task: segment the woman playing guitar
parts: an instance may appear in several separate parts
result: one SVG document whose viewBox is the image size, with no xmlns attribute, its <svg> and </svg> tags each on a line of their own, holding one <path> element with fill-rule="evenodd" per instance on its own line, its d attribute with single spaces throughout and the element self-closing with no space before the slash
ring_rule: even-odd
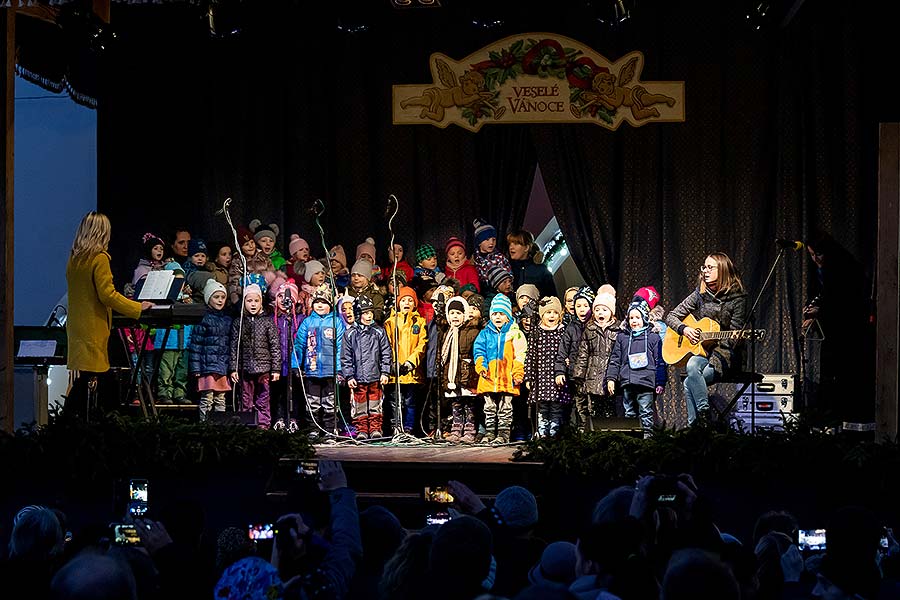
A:
<svg viewBox="0 0 900 600">
<path fill-rule="evenodd" d="M 698 287 L 666 316 L 666 324 L 696 345 L 701 339 L 701 331 L 686 325 L 683 321 L 690 314 L 698 320 L 707 317 L 719 323 L 722 330 L 739 330 L 744 327 L 747 309 L 746 302 L 747 296 L 733 262 L 727 255 L 721 252 L 715 252 L 706 257 L 698 279 Z M 697 355 L 691 357 L 686 364 L 687 377 L 684 382 L 685 397 L 688 414 L 688 423 L 692 424 L 697 418 L 706 419 L 709 412 L 708 385 L 722 378 L 724 374 L 740 364 L 737 345 L 740 340 L 722 339 L 712 349 L 708 358 Z"/>
</svg>

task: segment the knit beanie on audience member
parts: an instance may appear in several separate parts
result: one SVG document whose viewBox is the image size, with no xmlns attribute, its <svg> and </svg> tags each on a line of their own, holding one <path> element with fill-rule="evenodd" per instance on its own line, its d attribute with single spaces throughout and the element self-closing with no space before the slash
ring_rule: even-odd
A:
<svg viewBox="0 0 900 600">
<path fill-rule="evenodd" d="M 359 244 L 356 249 L 356 261 L 360 260 L 362 254 L 366 254 L 371 257 L 372 261 L 374 261 L 376 256 L 376 249 L 374 239 L 368 236 L 365 241 Z"/>
<path fill-rule="evenodd" d="M 302 238 L 297 234 L 291 234 L 290 240 L 288 246 L 289 256 L 291 256 L 297 252 L 304 248 L 309 251 L 310 249 L 309 244 Z"/>
<path fill-rule="evenodd" d="M 268 237 L 275 241 L 279 232 L 279 228 L 276 224 L 272 223 L 265 225 L 258 219 L 255 219 L 249 223 L 249 227 L 254 233 L 254 240 L 258 243 L 263 237 Z"/>
<path fill-rule="evenodd" d="M 152 261 L 151 253 L 153 248 L 158 245 L 163 247 L 164 250 L 167 244 L 157 235 L 148 232 L 143 235 L 142 240 L 144 254 L 144 258 Z"/>
<path fill-rule="evenodd" d="M 322 284 L 315 289 L 312 295 L 312 306 L 317 302 L 324 302 L 330 307 L 332 306 L 333 300 L 332 292 L 330 288 L 327 284 Z"/>
<path fill-rule="evenodd" d="M 635 292 L 634 297 L 636 298 L 640 298 L 647 302 L 649 310 L 653 310 L 658 304 L 660 296 L 654 286 L 647 286 L 641 288 Z"/>
<path fill-rule="evenodd" d="M 187 257 L 192 257 L 196 254 L 201 253 L 208 256 L 207 245 L 202 239 L 198 238 L 192 238 L 188 244 L 188 252 Z"/>
<path fill-rule="evenodd" d="M 353 302 L 353 311 L 356 318 L 359 319 L 364 312 L 374 310 L 374 304 L 372 299 L 365 295 L 358 295 Z"/>
<path fill-rule="evenodd" d="M 574 297 L 573 302 L 581 298 L 585 299 L 592 307 L 596 296 L 594 292 L 589 286 L 583 286 L 578 288 Z M 614 309 L 612 312 L 614 313 Z"/>
<path fill-rule="evenodd" d="M 499 312 L 507 316 L 507 317 L 511 322 L 513 319 L 511 301 L 505 294 L 497 294 L 492 300 L 490 307 L 490 314 Z"/>
<path fill-rule="evenodd" d="M 220 291 L 227 294 L 226 289 L 223 285 L 214 279 L 208 279 L 203 289 L 203 293 L 204 303 L 208 305 L 211 297 L 215 292 Z"/>
<path fill-rule="evenodd" d="M 455 247 L 461 247 L 465 253 L 465 246 L 462 241 L 458 238 L 454 236 L 449 238 L 445 246 L 445 254 L 449 253 L 450 250 Z"/>
<path fill-rule="evenodd" d="M 416 249 L 415 257 L 417 264 L 422 262 L 430 258 L 437 256 L 436 250 L 432 245 L 428 244 L 423 244 Z"/>
<path fill-rule="evenodd" d="M 259 295 L 262 299 L 263 294 L 261 289 L 259 285 L 255 284 L 250 284 L 243 288 L 243 297 L 245 298 L 251 295 Z"/>
<path fill-rule="evenodd" d="M 325 267 L 320 261 L 316 260 L 310 260 L 305 263 L 304 278 L 306 283 L 310 283 L 312 276 L 317 273 L 326 271 Z"/>
<path fill-rule="evenodd" d="M 576 578 L 575 564 L 576 560 L 576 545 L 566 541 L 558 541 L 547 545 L 542 554 L 540 561 L 531 570 L 528 576 L 529 582 L 535 585 L 560 586 L 567 589 Z"/>
<path fill-rule="evenodd" d="M 482 582 L 489 577 L 492 561 L 492 537 L 490 529 L 480 520 L 471 516 L 462 516 L 450 520 L 439 527 L 433 539 L 429 557 L 429 569 L 435 576 L 436 581 L 454 581 L 454 586 L 460 586 L 460 597 L 469 597 L 482 586 Z"/>
<path fill-rule="evenodd" d="M 614 288 L 610 284 L 605 284 L 599 288 L 596 296 L 592 304 L 592 310 L 596 309 L 599 306 L 606 306 L 614 316 L 615 314 L 616 296 Z"/>
<path fill-rule="evenodd" d="M 508 278 L 512 278 L 513 276 L 510 270 L 500 266 L 495 266 L 490 268 L 487 274 L 487 279 L 490 285 L 495 289 L 497 289 L 501 282 Z"/>
<path fill-rule="evenodd" d="M 538 521 L 538 509 L 535 497 L 530 491 L 520 486 L 510 486 L 501 491 L 496 497 L 494 508 L 498 516 L 502 518 L 509 527 L 520 529 L 526 529 L 534 526 Z"/>
<path fill-rule="evenodd" d="M 362 544 L 366 551 L 366 565 L 374 567 L 378 570 L 392 557 L 407 535 L 406 531 L 396 516 L 389 510 L 379 505 L 372 505 L 359 512 L 359 522 Z"/>
<path fill-rule="evenodd" d="M 358 259 L 354 264 L 351 270 L 351 274 L 358 274 L 364 276 L 367 280 L 371 280 L 373 266 L 368 260 L 364 259 Z"/>
<path fill-rule="evenodd" d="M 264 559 L 254 556 L 244 558 L 229 566 L 223 573 L 215 587 L 214 597 L 218 599 L 231 600 L 274 598 L 282 598 L 284 587 L 278 572 L 277 568 Z"/>
<path fill-rule="evenodd" d="M 538 289 L 535 285 L 531 284 L 522 284 L 516 291 L 516 297 L 517 299 L 523 296 L 530 298 L 536 302 L 540 299 L 540 293 Z"/>
<path fill-rule="evenodd" d="M 347 261 L 346 254 L 342 246 L 343 245 L 336 245 L 330 250 L 329 255 L 329 260 L 336 260 L 340 264 L 342 269 L 347 269 Z"/>
<path fill-rule="evenodd" d="M 239 226 L 237 229 L 237 234 L 239 245 L 242 246 L 249 241 L 254 240 L 254 236 L 252 231 L 248 228 L 244 226 Z"/>
<path fill-rule="evenodd" d="M 541 318 L 548 310 L 555 310 L 558 314 L 562 315 L 562 305 L 560 301 L 557 297 L 545 297 L 540 300 L 538 312 Z"/>
<path fill-rule="evenodd" d="M 489 239 L 497 237 L 497 232 L 495 227 L 478 218 L 476 218 L 473 223 L 475 231 L 475 245 L 477 250 L 481 243 Z"/>
</svg>

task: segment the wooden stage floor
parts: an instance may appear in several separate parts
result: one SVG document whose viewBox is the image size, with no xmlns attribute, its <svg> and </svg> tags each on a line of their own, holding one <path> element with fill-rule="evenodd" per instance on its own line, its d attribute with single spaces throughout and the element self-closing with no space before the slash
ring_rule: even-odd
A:
<svg viewBox="0 0 900 600">
<path fill-rule="evenodd" d="M 495 447 L 487 446 L 418 445 L 412 446 L 344 445 L 323 445 L 315 445 L 316 458 L 349 462 L 414 464 L 419 467 L 433 465 L 442 467 L 455 466 L 501 466 L 505 468 L 534 468 L 541 463 L 518 461 L 511 461 L 517 446 L 511 445 Z"/>
</svg>

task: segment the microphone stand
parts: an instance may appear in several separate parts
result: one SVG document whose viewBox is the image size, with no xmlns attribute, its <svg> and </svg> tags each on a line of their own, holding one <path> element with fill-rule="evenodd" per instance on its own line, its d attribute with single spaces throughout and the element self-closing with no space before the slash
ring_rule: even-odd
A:
<svg viewBox="0 0 900 600">
<path fill-rule="evenodd" d="M 767 288 L 775 272 L 777 266 L 784 256 L 785 251 L 785 247 L 780 247 L 779 251 L 757 296 L 751 308 L 748 312 L 744 325 L 738 333 L 738 339 L 742 338 L 744 333 L 748 330 L 748 325 L 750 325 L 750 371 L 755 377 L 756 373 L 756 346 L 757 338 L 755 329 L 756 315 L 756 310 L 761 300 L 763 293 Z M 751 433 L 755 433 L 756 391 L 757 385 L 753 381 L 750 386 L 751 392 Z"/>
</svg>

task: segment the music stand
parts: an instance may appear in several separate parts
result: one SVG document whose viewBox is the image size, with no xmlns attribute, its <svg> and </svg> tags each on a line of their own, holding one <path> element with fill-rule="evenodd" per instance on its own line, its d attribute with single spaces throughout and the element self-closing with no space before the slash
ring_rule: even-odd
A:
<svg viewBox="0 0 900 600">
<path fill-rule="evenodd" d="M 49 403 L 48 392 L 46 383 L 50 365 L 65 365 L 67 361 L 67 337 L 65 329 L 60 327 L 34 326 L 14 326 L 14 364 L 21 366 L 32 366 L 34 373 L 34 410 L 35 420 L 40 426 L 48 423 L 48 407 Z"/>
</svg>

